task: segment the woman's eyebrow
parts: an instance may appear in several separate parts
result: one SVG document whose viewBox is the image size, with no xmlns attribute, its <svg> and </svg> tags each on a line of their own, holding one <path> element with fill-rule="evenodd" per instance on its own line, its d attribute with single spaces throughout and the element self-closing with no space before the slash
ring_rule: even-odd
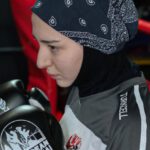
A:
<svg viewBox="0 0 150 150">
<path fill-rule="evenodd" d="M 50 44 L 60 42 L 59 40 L 39 40 L 41 42 L 46 44 Z M 34 39 L 36 39 L 37 41 L 37 38 L 32 34 Z"/>
<path fill-rule="evenodd" d="M 61 41 L 57 40 L 38 40 L 41 42 L 47 44 L 57 43 Z"/>
</svg>

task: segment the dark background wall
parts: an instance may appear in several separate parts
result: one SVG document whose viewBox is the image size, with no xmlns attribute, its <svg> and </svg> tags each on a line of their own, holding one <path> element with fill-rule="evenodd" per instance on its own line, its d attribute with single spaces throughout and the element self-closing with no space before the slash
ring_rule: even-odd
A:
<svg viewBox="0 0 150 150">
<path fill-rule="evenodd" d="M 13 79 L 18 79 L 18 78 L 23 80 L 26 85 L 27 81 L 27 68 L 26 59 L 23 54 L 22 52 L 22 48 L 19 40 L 13 19 L 13 17 L 11 13 L 11 9 L 10 5 L 9 0 L 2 0 L 0 6 L 0 83 Z"/>
</svg>

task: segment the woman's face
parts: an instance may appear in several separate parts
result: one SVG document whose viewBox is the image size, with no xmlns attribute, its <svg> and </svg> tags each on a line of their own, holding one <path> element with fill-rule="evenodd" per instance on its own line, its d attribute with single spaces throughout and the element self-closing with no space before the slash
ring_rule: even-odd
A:
<svg viewBox="0 0 150 150">
<path fill-rule="evenodd" d="M 33 34 L 34 36 L 37 40 L 39 44 L 39 48 L 37 60 L 37 64 L 38 68 L 42 69 L 46 69 L 47 73 L 53 78 L 56 80 L 57 84 L 61 87 L 66 87 L 70 86 L 73 83 L 77 76 L 80 70 L 83 59 L 83 47 L 77 43 L 70 39 L 66 37 L 48 25 L 43 21 L 36 15 L 33 12 L 32 16 Z"/>
</svg>

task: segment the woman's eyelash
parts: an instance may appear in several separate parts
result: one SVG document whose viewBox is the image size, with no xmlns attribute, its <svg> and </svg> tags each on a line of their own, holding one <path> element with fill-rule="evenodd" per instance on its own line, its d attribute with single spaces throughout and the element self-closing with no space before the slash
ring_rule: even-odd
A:
<svg viewBox="0 0 150 150">
<path fill-rule="evenodd" d="M 51 49 L 55 49 L 57 47 L 55 46 L 49 45 L 47 46 L 51 48 Z"/>
</svg>

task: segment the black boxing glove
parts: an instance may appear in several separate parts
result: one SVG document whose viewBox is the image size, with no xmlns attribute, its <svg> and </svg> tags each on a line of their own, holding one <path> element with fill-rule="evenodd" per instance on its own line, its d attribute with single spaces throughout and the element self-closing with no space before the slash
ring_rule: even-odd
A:
<svg viewBox="0 0 150 150">
<path fill-rule="evenodd" d="M 40 109 L 44 110 L 48 113 L 49 113 L 51 112 L 49 99 L 48 98 L 42 90 L 36 87 L 34 87 L 29 91 L 27 92 L 28 100 L 29 104 L 40 108 Z"/>
<path fill-rule="evenodd" d="M 13 80 L 6 82 L 0 85 L 0 114 L 1 114 L 7 111 L 16 107 L 24 104 L 28 104 L 26 93 L 24 89 L 24 86 L 22 81 L 20 80 Z"/>
<path fill-rule="evenodd" d="M 62 150 L 63 148 L 63 144 L 61 128 L 55 118 L 51 115 L 49 115 L 45 112 L 34 106 L 28 105 L 21 105 L 23 106 L 19 106 L 14 109 L 8 111 L 0 116 L 0 146 L 1 150 Z"/>
<path fill-rule="evenodd" d="M 40 89 L 34 88 L 31 91 L 27 92 L 24 89 L 22 82 L 19 80 L 14 80 L 0 85 L 0 105 L 1 103 L 0 110 L 1 110 L 0 117 L 0 149 L 5 150 L 40 150 L 40 149 L 44 150 L 62 150 L 63 148 L 63 138 L 61 128 L 55 117 L 48 113 L 46 113 L 50 111 L 49 107 L 49 103 L 46 96 L 44 94 Z"/>
<path fill-rule="evenodd" d="M 49 114 L 51 109 L 50 108 L 50 104 L 48 98 L 42 90 L 36 87 L 33 87 L 30 91 L 29 90 L 27 94 L 28 96 L 28 101 L 30 105 L 35 106 L 39 108 L 44 111 L 45 111 Z M 61 128 L 58 122 L 55 118 L 54 116 L 50 115 L 48 115 L 51 127 L 51 136 L 53 137 L 53 141 L 55 149 L 62 150 L 63 148 L 63 137 Z M 57 145 L 56 143 L 57 140 Z"/>
<path fill-rule="evenodd" d="M 18 79 L 14 80 L 12 80 L 4 83 L 0 85 L 0 114 L 10 109 L 12 109 L 16 107 L 24 104 L 28 104 L 33 105 L 42 109 L 43 110 L 48 111 L 46 112 L 50 113 L 50 104 L 48 98 L 44 93 L 43 91 L 38 88 L 33 87 L 30 91 L 26 91 L 24 87 L 24 85 L 22 81 Z"/>
</svg>

